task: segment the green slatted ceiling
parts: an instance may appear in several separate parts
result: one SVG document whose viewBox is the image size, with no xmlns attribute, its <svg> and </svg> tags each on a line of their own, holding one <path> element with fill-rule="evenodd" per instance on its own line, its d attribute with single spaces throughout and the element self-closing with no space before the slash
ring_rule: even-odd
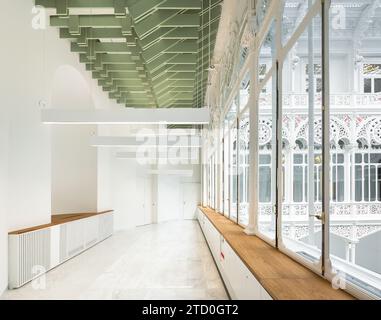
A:
<svg viewBox="0 0 381 320">
<path fill-rule="evenodd" d="M 80 62 L 85 64 L 86 68 L 111 99 L 130 107 L 203 107 L 211 58 L 214 48 L 221 11 L 221 0 L 35 0 L 35 4 L 57 10 L 50 18 L 50 25 L 59 28 L 60 38 L 71 40 L 71 50 L 79 55 Z"/>
</svg>

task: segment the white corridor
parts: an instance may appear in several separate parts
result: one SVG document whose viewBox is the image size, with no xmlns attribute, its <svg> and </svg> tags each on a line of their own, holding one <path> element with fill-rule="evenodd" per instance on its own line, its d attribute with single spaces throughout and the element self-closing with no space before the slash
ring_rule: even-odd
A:
<svg viewBox="0 0 381 320">
<path fill-rule="evenodd" d="M 43 279 L 39 279 L 36 283 L 30 283 L 19 289 L 7 291 L 3 294 L 2 299 L 172 299 L 228 299 L 227 294 L 197 221 L 185 220 L 145 226 L 129 231 L 117 232 L 110 238 L 52 270 L 46 274 L 45 289 L 37 289 L 44 286 Z"/>
</svg>

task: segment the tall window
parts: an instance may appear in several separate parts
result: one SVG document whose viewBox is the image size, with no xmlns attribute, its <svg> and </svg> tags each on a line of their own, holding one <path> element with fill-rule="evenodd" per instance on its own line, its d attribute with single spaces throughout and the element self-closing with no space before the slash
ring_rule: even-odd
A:
<svg viewBox="0 0 381 320">
<path fill-rule="evenodd" d="M 225 213 L 232 221 L 237 221 L 238 197 L 237 199 L 238 181 L 237 177 L 238 171 L 238 148 L 237 125 L 237 115 L 239 103 L 239 98 L 235 98 L 225 117 L 224 151 L 224 166 L 227 171 L 224 174 L 224 193 L 227 197 L 225 200 Z"/>
<path fill-rule="evenodd" d="M 381 93 L 381 64 L 371 64 L 365 63 L 363 66 L 363 78 L 364 84 L 363 89 L 364 87 L 364 93 Z"/>
<path fill-rule="evenodd" d="M 282 83 L 283 103 L 282 109 L 285 120 L 282 125 L 282 138 L 289 144 L 283 144 L 282 155 L 288 162 L 286 167 L 290 170 L 283 171 L 284 191 L 292 192 L 292 196 L 282 195 L 285 200 L 282 204 L 282 242 L 286 250 L 302 261 L 318 271 L 322 268 L 319 264 L 321 256 L 322 232 L 322 224 L 319 219 L 322 209 L 322 119 L 323 110 L 321 99 L 322 86 L 321 55 L 321 18 L 318 14 L 309 24 L 290 50 L 283 64 L 283 79 Z M 299 85 L 293 86 L 291 80 L 294 76 Z M 304 80 L 305 86 L 301 85 Z"/>
<path fill-rule="evenodd" d="M 381 201 L 381 153 L 355 153 L 355 201 L 360 202 L 370 202 Z"/>
<path fill-rule="evenodd" d="M 332 187 L 330 193 L 332 201 L 330 208 L 330 257 L 334 272 L 339 272 L 345 275 L 347 289 L 362 292 L 381 298 L 381 141 L 381 100 L 378 96 L 381 92 L 381 40 L 373 35 L 381 23 L 381 9 L 376 2 L 357 1 L 358 8 L 345 7 L 346 16 L 351 17 L 352 23 L 337 24 L 334 18 L 337 13 L 336 9 L 331 11 L 330 40 L 330 86 L 331 138 L 333 142 L 331 146 Z M 353 103 L 347 102 L 343 104 L 345 110 L 340 109 L 339 98 L 344 93 L 352 97 Z M 341 46 L 344 33 L 353 37 L 346 47 Z M 339 154 L 336 141 L 339 138 L 346 143 Z M 339 6 L 343 1 L 332 0 L 332 7 Z M 358 73 L 360 76 L 360 90 L 356 90 Z M 358 91 L 375 96 L 359 96 Z"/>
<path fill-rule="evenodd" d="M 345 182 L 345 176 L 344 157 L 343 153 L 336 152 L 331 155 L 331 179 L 332 183 L 331 192 L 332 190 L 331 200 L 334 202 L 342 202 L 345 200 L 345 196 L 344 192 L 345 190 L 344 186 Z M 351 183 L 348 180 L 347 183 Z"/>
<path fill-rule="evenodd" d="M 313 78 L 314 78 L 313 82 L 312 86 L 313 85 L 314 92 L 321 93 L 322 89 L 322 74 L 321 65 L 315 63 L 313 69 Z M 306 83 L 306 92 L 309 92 L 310 83 L 309 80 L 309 75 L 310 71 L 309 69 L 310 67 L 308 63 L 305 65 Z"/>
<path fill-rule="evenodd" d="M 275 43 L 275 21 L 273 21 L 259 51 L 259 57 L 258 66 L 266 65 L 267 73 L 263 76 L 263 69 L 259 68 L 258 75 L 260 82 L 260 93 L 258 99 L 259 130 L 258 135 L 258 143 L 259 147 L 258 154 L 258 196 L 259 200 L 258 207 L 258 227 L 259 233 L 271 241 L 274 241 L 276 237 L 276 218 L 275 214 L 276 192 L 276 110 L 276 78 L 275 65 L 274 61 L 276 56 Z"/>
</svg>

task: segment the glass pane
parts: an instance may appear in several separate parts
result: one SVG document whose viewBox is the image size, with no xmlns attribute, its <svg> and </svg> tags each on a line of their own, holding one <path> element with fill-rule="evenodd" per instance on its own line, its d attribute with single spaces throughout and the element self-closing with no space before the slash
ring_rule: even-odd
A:
<svg viewBox="0 0 381 320">
<path fill-rule="evenodd" d="M 355 201 L 357 202 L 361 202 L 362 200 L 362 167 L 360 166 L 355 166 Z"/>
<path fill-rule="evenodd" d="M 282 215 L 282 239 L 285 246 L 312 264 L 317 265 L 321 255 L 322 237 L 322 224 L 315 216 L 320 214 L 322 205 L 321 201 L 322 187 L 322 103 L 321 86 L 317 80 L 321 78 L 321 19 L 318 15 L 307 27 L 287 56 L 283 66 L 283 122 L 282 137 L 283 143 L 282 156 L 286 159 L 284 164 L 285 168 L 283 178 L 285 186 L 284 200 L 281 211 Z"/>
<path fill-rule="evenodd" d="M 265 17 L 272 0 L 264 0 L 260 1 L 256 1 L 256 8 L 257 16 L 256 14 L 257 20 L 257 25 L 260 26 L 261 26 L 263 21 Z"/>
<path fill-rule="evenodd" d="M 275 24 L 274 20 L 271 24 L 270 28 L 261 46 L 259 53 L 259 63 L 260 69 L 259 67 L 258 76 L 261 83 L 266 73 L 269 72 L 273 64 L 273 60 L 275 59 Z"/>
<path fill-rule="evenodd" d="M 249 176 L 248 177 L 249 170 L 249 129 L 250 131 L 249 112 L 247 108 L 246 111 L 241 115 L 239 123 L 239 136 L 240 140 L 239 147 L 239 196 L 240 200 L 239 205 L 239 223 L 243 225 L 248 225 L 249 194 L 248 184 Z"/>
<path fill-rule="evenodd" d="M 372 91 L 372 79 L 368 78 L 365 78 L 364 81 L 364 93 L 371 93 Z"/>
<path fill-rule="evenodd" d="M 299 1 L 291 0 L 287 0 L 283 2 L 285 3 L 284 8 L 282 22 L 282 28 L 283 32 L 282 37 L 282 45 L 286 45 L 288 41 L 294 33 L 308 12 L 309 7 L 310 7 L 314 4 L 316 0 L 307 0 Z"/>
<path fill-rule="evenodd" d="M 302 202 L 303 200 L 303 172 L 302 167 L 296 167 L 295 165 L 294 169 L 293 186 L 294 195 L 293 196 L 293 201 L 296 202 Z"/>
<path fill-rule="evenodd" d="M 238 182 L 237 175 L 237 131 L 236 120 L 234 125 L 230 130 L 230 138 L 229 136 L 230 143 L 230 147 L 229 145 L 230 151 L 229 159 L 230 165 L 229 176 L 230 180 L 229 184 L 230 190 L 229 189 L 230 197 L 230 201 L 229 216 L 233 221 L 237 221 L 237 183 Z"/>
<path fill-rule="evenodd" d="M 330 204 L 330 257 L 334 272 L 340 272 L 352 284 L 381 298 L 381 203 L 379 198 L 380 182 L 378 158 L 381 154 L 381 100 L 376 96 L 358 94 L 363 92 L 369 94 L 381 90 L 381 66 L 379 62 L 381 57 L 381 43 L 380 38 L 374 36 L 375 30 L 380 30 L 381 20 L 381 10 L 380 6 L 375 6 L 371 17 L 364 20 L 367 11 L 374 2 L 356 1 L 356 7 L 345 6 L 345 15 L 351 20 L 337 26 L 337 7 L 343 4 L 343 0 L 332 0 L 330 35 L 330 68 L 334 71 L 330 73 L 331 129 L 332 153 L 340 151 L 344 160 L 338 170 L 337 189 L 338 200 Z M 356 43 L 354 48 L 356 55 L 353 59 L 353 48 L 349 42 L 343 47 L 343 37 L 355 33 L 355 39 L 351 43 Z M 343 97 L 343 92 L 348 99 L 340 106 L 339 100 Z M 361 25 L 362 31 L 358 33 L 354 32 L 355 26 Z M 345 143 L 340 148 L 338 144 L 339 139 Z M 378 64 L 374 62 L 377 58 Z"/>
<path fill-rule="evenodd" d="M 242 111 L 247 105 L 249 99 L 250 89 L 250 73 L 248 72 L 241 83 L 240 94 L 240 111 Z"/>
<path fill-rule="evenodd" d="M 381 91 L 381 78 L 375 78 L 374 81 L 374 93 L 380 93 Z"/>
<path fill-rule="evenodd" d="M 275 82 L 276 77 L 272 77 L 269 81 L 268 87 L 272 89 L 266 93 L 262 92 L 259 97 L 259 132 L 258 136 L 259 150 L 259 179 L 258 183 L 259 197 L 259 203 L 258 226 L 259 231 L 270 239 L 275 239 L 275 214 L 274 207 L 276 199 L 276 181 L 275 177 L 276 171 L 276 135 L 275 131 L 276 115 Z"/>
<path fill-rule="evenodd" d="M 223 207 L 224 215 L 228 217 L 229 217 L 230 201 L 230 177 L 229 173 L 230 159 L 230 149 L 229 136 L 228 134 L 224 136 L 223 153 L 223 185 Z"/>
<path fill-rule="evenodd" d="M 228 125 L 226 130 L 228 131 L 230 126 L 236 121 L 237 113 L 237 104 L 234 102 L 233 102 L 226 115 L 225 121 L 226 121 Z"/>
</svg>

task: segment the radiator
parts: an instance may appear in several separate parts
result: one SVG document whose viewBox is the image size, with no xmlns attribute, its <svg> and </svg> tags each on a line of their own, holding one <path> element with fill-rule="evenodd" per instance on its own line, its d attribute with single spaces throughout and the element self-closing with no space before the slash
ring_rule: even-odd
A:
<svg viewBox="0 0 381 320">
<path fill-rule="evenodd" d="M 112 235 L 113 231 L 113 213 L 111 212 L 69 222 L 20 234 L 13 234 L 9 235 L 9 288 L 12 289 L 20 287 L 53 268 L 96 244 Z"/>
</svg>

